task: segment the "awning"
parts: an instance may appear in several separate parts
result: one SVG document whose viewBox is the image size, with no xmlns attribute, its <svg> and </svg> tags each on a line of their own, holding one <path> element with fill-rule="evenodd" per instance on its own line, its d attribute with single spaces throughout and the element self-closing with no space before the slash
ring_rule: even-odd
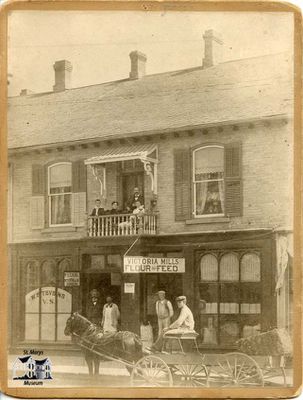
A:
<svg viewBox="0 0 303 400">
<path fill-rule="evenodd" d="M 156 144 L 139 144 L 141 145 L 136 145 L 122 146 L 118 148 L 113 148 L 105 149 L 100 151 L 98 156 L 92 157 L 84 161 L 87 166 L 88 165 L 100 164 L 112 162 L 131 160 L 135 159 L 139 159 L 143 162 L 148 162 L 157 163 L 158 155 L 158 149 Z"/>
</svg>

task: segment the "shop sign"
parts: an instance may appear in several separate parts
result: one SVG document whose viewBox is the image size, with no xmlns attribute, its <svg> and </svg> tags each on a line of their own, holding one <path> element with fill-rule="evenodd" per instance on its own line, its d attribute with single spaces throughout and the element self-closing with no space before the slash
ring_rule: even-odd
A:
<svg viewBox="0 0 303 400">
<path fill-rule="evenodd" d="M 134 294 L 135 292 L 135 283 L 124 283 L 124 293 L 129 293 Z"/>
<path fill-rule="evenodd" d="M 76 272 L 66 271 L 64 273 L 64 286 L 67 287 L 80 286 L 80 272 Z"/>
<path fill-rule="evenodd" d="M 148 257 L 134 256 L 128 256 L 124 258 L 124 273 L 185 273 L 185 258 L 169 258 L 165 257 L 161 258 Z"/>
</svg>

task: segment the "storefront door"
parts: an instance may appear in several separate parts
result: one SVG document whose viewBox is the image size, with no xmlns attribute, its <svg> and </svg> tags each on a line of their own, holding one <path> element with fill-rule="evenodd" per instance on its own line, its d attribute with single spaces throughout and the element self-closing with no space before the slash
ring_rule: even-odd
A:
<svg viewBox="0 0 303 400">
<path fill-rule="evenodd" d="M 90 292 L 95 288 L 99 293 L 99 299 L 101 307 L 106 303 L 106 297 L 108 296 L 112 297 L 114 303 L 118 305 L 118 306 L 121 311 L 121 287 L 122 259 L 120 254 L 99 254 L 87 255 L 87 254 L 83 256 L 83 261 L 81 279 L 82 314 L 86 315 L 86 310 L 88 302 L 90 299 Z"/>
<path fill-rule="evenodd" d="M 166 293 L 166 298 L 171 301 L 174 309 L 174 317 L 178 316 L 178 311 L 175 303 L 175 299 L 177 296 L 182 294 L 182 274 L 142 274 L 141 281 L 141 311 L 142 321 L 149 321 L 152 326 L 155 334 L 157 330 L 157 318 L 155 305 L 158 298 L 157 292 L 160 290 L 164 290 Z"/>
<path fill-rule="evenodd" d="M 118 305 L 120 310 L 121 296 L 121 291 L 120 274 L 110 273 L 89 273 L 84 275 L 84 279 L 82 296 L 83 302 L 83 308 L 85 311 L 87 302 L 90 297 L 90 293 L 94 288 L 99 292 L 100 296 L 99 300 L 103 306 L 106 301 L 106 297 L 108 296 L 112 297 L 114 303 Z"/>
</svg>

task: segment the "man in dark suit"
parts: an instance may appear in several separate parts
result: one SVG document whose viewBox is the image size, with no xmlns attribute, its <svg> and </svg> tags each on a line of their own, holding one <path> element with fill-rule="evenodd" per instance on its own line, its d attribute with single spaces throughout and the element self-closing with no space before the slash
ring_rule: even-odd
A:
<svg viewBox="0 0 303 400">
<path fill-rule="evenodd" d="M 101 207 L 101 201 L 100 199 L 96 199 L 95 202 L 95 206 L 92 211 L 90 215 L 91 216 L 100 216 L 105 214 L 105 212 L 104 208 Z"/>
<path fill-rule="evenodd" d="M 144 200 L 143 196 L 140 192 L 139 188 L 137 187 L 134 188 L 134 192 L 133 194 L 129 200 L 127 204 L 127 211 L 133 212 L 133 211 L 136 207 L 136 202 L 140 202 L 141 205 L 144 205 Z"/>
<path fill-rule="evenodd" d="M 86 308 L 86 318 L 91 322 L 97 325 L 101 326 L 103 314 L 103 307 L 100 303 L 100 295 L 98 291 L 99 290 L 93 289 L 90 293 L 90 297 L 87 303 Z"/>
<path fill-rule="evenodd" d="M 102 231 L 102 227 L 103 225 L 101 220 L 97 218 L 93 218 L 92 225 L 92 236 L 100 236 L 100 234 Z M 95 206 L 92 211 L 90 215 L 92 217 L 99 217 L 105 214 L 105 211 L 103 207 L 101 207 L 101 201 L 100 199 L 96 199 L 95 202 Z"/>
</svg>

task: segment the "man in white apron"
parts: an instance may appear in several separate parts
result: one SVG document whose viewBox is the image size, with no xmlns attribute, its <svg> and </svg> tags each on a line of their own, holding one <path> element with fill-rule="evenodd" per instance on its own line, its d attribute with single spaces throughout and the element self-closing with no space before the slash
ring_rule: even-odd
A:
<svg viewBox="0 0 303 400">
<path fill-rule="evenodd" d="M 118 323 L 119 317 L 120 319 L 120 314 L 118 306 L 114 303 L 113 303 L 112 299 L 109 295 L 106 299 L 106 303 L 103 308 L 103 312 L 102 325 L 104 333 L 113 333 L 117 332 Z"/>
</svg>

